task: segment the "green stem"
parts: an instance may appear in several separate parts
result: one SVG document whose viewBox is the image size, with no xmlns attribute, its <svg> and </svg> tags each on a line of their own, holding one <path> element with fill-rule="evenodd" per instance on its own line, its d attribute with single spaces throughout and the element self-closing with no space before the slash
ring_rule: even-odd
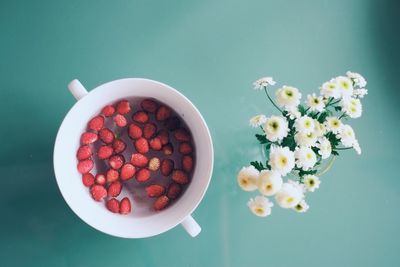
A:
<svg viewBox="0 0 400 267">
<path fill-rule="evenodd" d="M 346 147 L 342 148 L 335 148 L 335 150 L 345 150 L 352 149 L 352 147 Z"/>
<path fill-rule="evenodd" d="M 345 116 L 346 114 L 344 111 L 343 113 L 339 118 L 339 120 Z"/>
<path fill-rule="evenodd" d="M 268 98 L 275 107 L 282 113 L 284 112 L 275 104 L 275 103 L 271 98 L 269 95 L 267 90 L 265 86 L 264 89 L 264 90 Z"/>
</svg>

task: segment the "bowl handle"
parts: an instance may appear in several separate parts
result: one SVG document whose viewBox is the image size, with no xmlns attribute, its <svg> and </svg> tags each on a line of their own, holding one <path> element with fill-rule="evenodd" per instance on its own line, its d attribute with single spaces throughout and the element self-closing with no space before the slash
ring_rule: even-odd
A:
<svg viewBox="0 0 400 267">
<path fill-rule="evenodd" d="M 191 215 L 188 215 L 181 223 L 182 227 L 185 229 L 190 236 L 195 237 L 200 233 L 201 229 L 200 225 L 195 221 Z"/>
<path fill-rule="evenodd" d="M 68 88 L 69 90 L 75 98 L 78 101 L 86 95 L 88 94 L 88 92 L 85 88 L 80 82 L 79 80 L 75 79 L 68 84 Z"/>
</svg>

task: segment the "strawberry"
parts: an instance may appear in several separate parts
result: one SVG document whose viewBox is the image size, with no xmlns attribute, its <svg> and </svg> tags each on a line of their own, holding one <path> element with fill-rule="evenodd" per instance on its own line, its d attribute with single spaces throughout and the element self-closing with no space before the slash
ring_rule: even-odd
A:
<svg viewBox="0 0 400 267">
<path fill-rule="evenodd" d="M 156 138 L 151 139 L 149 142 L 149 144 L 152 150 L 158 151 L 161 150 L 162 146 L 161 141 L 160 139 L 156 137 Z"/>
<path fill-rule="evenodd" d="M 111 144 L 113 142 L 114 138 L 114 134 L 111 130 L 107 128 L 104 128 L 99 131 L 99 136 L 102 141 L 107 144 Z"/>
<path fill-rule="evenodd" d="M 81 136 L 81 143 L 86 145 L 91 144 L 97 141 L 98 139 L 98 135 L 96 133 L 88 132 L 84 132 Z"/>
<path fill-rule="evenodd" d="M 156 116 L 156 120 L 160 121 L 164 121 L 168 119 L 171 115 L 171 109 L 163 105 L 157 109 Z"/>
<path fill-rule="evenodd" d="M 117 181 L 119 177 L 119 172 L 116 170 L 112 169 L 108 169 L 106 173 L 106 179 L 108 183 L 111 183 Z"/>
<path fill-rule="evenodd" d="M 76 156 L 78 160 L 83 160 L 91 157 L 92 155 L 92 151 L 90 147 L 91 146 L 85 145 L 84 145 L 80 147 L 77 152 Z"/>
<path fill-rule="evenodd" d="M 180 185 L 176 183 L 172 183 L 171 185 L 170 183 L 169 189 L 168 187 L 167 194 L 168 198 L 173 199 L 177 199 L 181 192 L 181 188 Z"/>
<path fill-rule="evenodd" d="M 105 185 L 107 181 L 105 175 L 103 174 L 98 173 L 97 175 L 96 173 L 95 180 L 96 184 L 103 185 Z"/>
<path fill-rule="evenodd" d="M 128 133 L 130 137 L 130 138 L 135 139 L 137 139 L 141 137 L 143 132 L 142 131 L 142 130 L 138 125 L 134 124 L 130 124 L 129 126 Z"/>
<path fill-rule="evenodd" d="M 142 111 L 137 111 L 139 112 L 134 113 L 132 117 L 133 121 L 138 122 L 136 123 L 141 123 L 143 124 L 148 122 L 149 118 L 148 114 L 146 112 Z"/>
<path fill-rule="evenodd" d="M 94 165 L 93 161 L 90 159 L 86 159 L 79 162 L 77 166 L 78 171 L 82 174 L 83 174 L 87 173 L 91 171 Z"/>
<path fill-rule="evenodd" d="M 112 145 L 113 148 L 115 153 L 122 153 L 126 148 L 126 144 L 123 140 L 119 139 L 115 139 Z"/>
<path fill-rule="evenodd" d="M 152 157 L 154 158 L 150 159 L 148 169 L 149 167 L 149 170 L 153 171 L 157 171 L 160 167 L 160 159 L 157 157 Z"/>
<path fill-rule="evenodd" d="M 131 109 L 130 106 L 129 102 L 126 100 L 121 100 L 121 101 L 117 103 L 117 107 L 116 109 L 119 114 L 123 115 L 129 113 Z"/>
<path fill-rule="evenodd" d="M 122 166 L 120 176 L 121 176 L 121 180 L 125 181 L 130 179 L 135 175 L 136 169 L 132 164 L 128 163 L 127 163 Z"/>
<path fill-rule="evenodd" d="M 127 120 L 123 115 L 119 114 L 117 114 L 113 119 L 115 123 L 118 127 L 125 127 L 127 124 Z"/>
<path fill-rule="evenodd" d="M 179 145 L 179 152 L 184 155 L 190 154 L 193 150 L 192 146 L 187 142 L 184 142 Z"/>
<path fill-rule="evenodd" d="M 92 196 L 93 199 L 97 201 L 100 201 L 107 196 L 107 191 L 104 186 L 95 184 L 90 188 L 90 192 Z"/>
<path fill-rule="evenodd" d="M 122 183 L 119 181 L 115 181 L 111 183 L 108 188 L 107 195 L 110 197 L 114 197 L 118 196 L 121 192 L 122 188 Z"/>
<path fill-rule="evenodd" d="M 182 158 L 182 166 L 183 170 L 187 172 L 188 173 L 190 173 L 192 171 L 193 167 L 193 159 L 192 157 L 188 155 L 184 155 Z"/>
<path fill-rule="evenodd" d="M 163 153 L 168 156 L 173 154 L 173 147 L 170 143 L 165 145 L 162 148 Z"/>
<path fill-rule="evenodd" d="M 174 136 L 177 141 L 182 142 L 186 142 L 190 141 L 191 137 L 190 139 L 190 134 L 186 129 L 182 128 L 179 129 L 174 132 Z"/>
<path fill-rule="evenodd" d="M 165 145 L 169 143 L 169 134 L 167 130 L 163 129 L 158 132 L 157 136 L 160 140 L 163 146 L 164 145 Z"/>
<path fill-rule="evenodd" d="M 161 174 L 165 176 L 169 176 L 171 173 L 174 167 L 174 161 L 170 159 L 163 159 L 161 165 Z"/>
<path fill-rule="evenodd" d="M 125 162 L 125 158 L 122 155 L 118 154 L 111 157 L 110 157 L 108 162 L 111 168 L 116 169 L 116 170 L 120 169 Z"/>
<path fill-rule="evenodd" d="M 142 154 L 146 154 L 149 150 L 149 146 L 148 141 L 144 138 L 142 137 L 136 140 L 135 140 L 134 144 L 136 151 Z"/>
<path fill-rule="evenodd" d="M 180 170 L 177 169 L 173 171 L 172 176 L 172 180 L 179 184 L 186 184 L 190 181 L 189 180 L 188 176 L 184 171 Z"/>
<path fill-rule="evenodd" d="M 179 128 L 180 126 L 180 121 L 178 117 L 174 116 L 174 117 L 169 118 L 164 124 L 167 129 L 171 131 L 173 131 Z"/>
<path fill-rule="evenodd" d="M 88 124 L 88 128 L 95 131 L 98 131 L 102 129 L 104 125 L 104 117 L 100 115 L 91 119 Z"/>
<path fill-rule="evenodd" d="M 119 213 L 120 209 L 120 204 L 118 200 L 114 198 L 110 198 L 112 199 L 107 200 L 106 205 L 107 209 L 114 213 Z"/>
<path fill-rule="evenodd" d="M 89 187 L 93 185 L 94 183 L 94 178 L 93 174 L 89 173 L 86 173 L 82 175 L 82 183 L 87 187 Z"/>
<path fill-rule="evenodd" d="M 142 109 L 148 112 L 153 113 L 157 110 L 157 106 L 158 106 L 156 102 L 150 99 L 146 99 L 142 101 L 140 105 L 141 105 Z"/>
<path fill-rule="evenodd" d="M 105 117 L 111 117 L 114 113 L 115 112 L 115 108 L 111 105 L 108 105 L 104 107 L 101 112 Z"/>
<path fill-rule="evenodd" d="M 121 200 L 119 209 L 120 214 L 129 214 L 131 211 L 131 204 L 129 198 L 125 197 Z"/>
<path fill-rule="evenodd" d="M 153 207 L 156 211 L 159 211 L 164 209 L 169 203 L 169 198 L 167 196 L 163 195 L 164 196 L 161 196 L 154 202 Z"/>
<path fill-rule="evenodd" d="M 133 153 L 131 157 L 131 164 L 136 167 L 146 167 L 148 163 L 148 158 L 145 156 L 139 153 Z"/>
<path fill-rule="evenodd" d="M 137 172 L 135 177 L 138 182 L 144 182 L 150 179 L 150 171 L 148 169 L 144 168 L 141 169 Z"/>
<path fill-rule="evenodd" d="M 101 146 L 100 146 L 97 152 L 97 155 L 99 159 L 103 160 L 109 158 L 113 153 L 113 148 L 111 146 L 107 145 L 103 145 Z"/>
<path fill-rule="evenodd" d="M 156 125 L 152 123 L 146 123 L 143 128 L 143 134 L 144 138 L 149 139 L 153 137 L 157 129 Z"/>
<path fill-rule="evenodd" d="M 156 184 L 152 184 L 152 185 L 147 186 L 145 190 L 146 190 L 147 196 L 152 197 L 158 197 L 165 193 L 165 187 L 164 187 L 161 185 Z"/>
</svg>

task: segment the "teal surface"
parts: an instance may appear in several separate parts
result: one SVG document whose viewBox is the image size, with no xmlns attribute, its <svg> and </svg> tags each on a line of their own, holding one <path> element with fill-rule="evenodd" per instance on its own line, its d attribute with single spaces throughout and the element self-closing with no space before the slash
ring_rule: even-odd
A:
<svg viewBox="0 0 400 267">
<path fill-rule="evenodd" d="M 0 109 L 3 119 L 0 133 L 1 207 L 0 256 L 2 266 L 288 266 L 399 266 L 400 213 L 399 140 L 399 94 L 400 58 L 399 5 L 394 1 L 326 1 L 76 1 L 35 1 L 1 0 L 0 5 Z M 196 239 L 191 238 L 179 227 L 154 238 L 139 240 L 118 239 L 98 232 L 79 219 L 64 202 L 55 182 L 52 166 L 52 153 L 55 136 L 62 119 L 75 101 L 66 88 L 70 80 L 78 77 L 88 89 L 121 77 L 146 77 L 164 82 L 178 89 L 193 101 L 208 122 L 215 145 L 215 165 L 213 178 L 206 196 L 193 215 L 204 229 Z M 276 208 L 266 220 L 252 216 L 245 204 L 251 195 L 240 191 L 236 183 L 236 174 L 240 167 L 256 157 L 259 150 L 248 123 L 249 117 L 262 112 L 268 115 L 275 112 L 261 93 L 253 91 L 251 83 L 260 76 L 271 75 L 279 82 L 296 86 L 305 94 L 316 90 L 322 82 L 348 70 L 360 72 L 368 79 L 369 94 L 365 100 L 363 117 L 352 122 L 363 150 L 361 157 L 349 150 L 337 160 L 331 172 L 322 177 L 321 188 L 309 197 L 310 210 L 304 215 Z"/>
</svg>

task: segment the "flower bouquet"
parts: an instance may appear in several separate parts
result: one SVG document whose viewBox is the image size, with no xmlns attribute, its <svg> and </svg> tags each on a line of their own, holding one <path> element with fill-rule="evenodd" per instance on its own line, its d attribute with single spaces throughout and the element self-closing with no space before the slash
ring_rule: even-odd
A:
<svg viewBox="0 0 400 267">
<path fill-rule="evenodd" d="M 366 81 L 359 73 L 347 72 L 345 76 L 340 76 L 323 83 L 320 89 L 320 95 L 313 94 L 308 95 L 304 105 L 300 104 L 301 94 L 297 88 L 290 86 L 283 86 L 276 90 L 275 102 L 270 95 L 269 89 L 276 84 L 272 77 L 264 77 L 254 82 L 254 89 L 263 90 L 271 103 L 279 110 L 280 115 L 267 117 L 263 115 L 258 115 L 250 119 L 250 126 L 261 129 L 261 133 L 255 135 L 262 146 L 265 161 L 252 161 L 249 166 L 242 168 L 239 172 L 237 178 L 239 186 L 245 191 L 253 191 L 257 190 L 262 194 L 248 201 L 248 206 L 255 215 L 262 217 L 270 216 L 273 203 L 268 197 L 274 196 L 277 204 L 283 208 L 289 208 L 299 212 L 306 212 L 309 207 L 305 200 L 305 194 L 316 190 L 321 183 L 318 176 L 328 170 L 340 151 L 353 148 L 360 155 L 361 149 L 352 127 L 344 122 L 351 118 L 359 118 L 362 114 L 362 105 L 360 100 L 367 94 Z M 286 182 L 282 179 L 286 176 L 290 176 Z"/>
</svg>

